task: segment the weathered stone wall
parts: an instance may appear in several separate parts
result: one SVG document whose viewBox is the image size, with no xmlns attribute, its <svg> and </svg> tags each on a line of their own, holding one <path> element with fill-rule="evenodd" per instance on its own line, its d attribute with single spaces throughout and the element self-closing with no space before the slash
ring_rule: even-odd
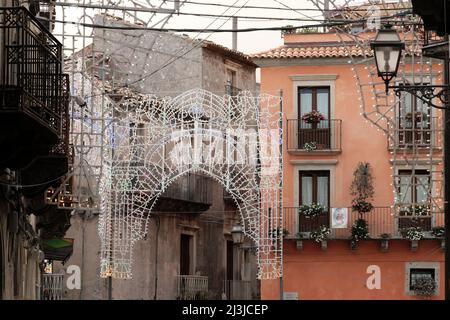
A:
<svg viewBox="0 0 450 320">
<path fill-rule="evenodd" d="M 17 299 L 20 300 L 30 300 L 39 299 L 40 271 L 38 261 L 39 257 L 36 251 L 26 249 L 27 244 L 24 236 L 21 231 L 15 232 L 8 228 L 8 223 L 9 209 L 7 200 L 4 198 L 2 189 L 0 192 L 0 283 L 0 299 L 9 300 Z M 33 228 L 35 223 L 31 220 Z"/>
</svg>

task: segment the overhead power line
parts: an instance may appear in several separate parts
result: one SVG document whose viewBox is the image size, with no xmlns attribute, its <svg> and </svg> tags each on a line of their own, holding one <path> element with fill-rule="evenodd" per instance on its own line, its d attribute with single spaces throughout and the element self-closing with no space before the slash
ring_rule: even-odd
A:
<svg viewBox="0 0 450 320">
<path fill-rule="evenodd" d="M 65 2 L 66 3 L 61 3 L 57 2 L 56 5 L 64 7 L 76 7 L 86 9 L 95 9 L 112 10 L 127 11 L 145 13 L 161 13 L 165 14 L 170 13 L 180 15 L 202 17 L 225 18 L 236 18 L 245 20 L 249 19 L 256 20 L 275 20 L 284 21 L 282 20 L 291 21 L 316 21 L 313 19 L 305 15 L 308 19 L 303 19 L 288 17 L 261 16 L 226 15 L 209 13 L 185 12 L 177 12 L 172 9 L 164 9 L 165 11 L 161 12 L 160 9 L 155 8 L 135 7 L 114 6 L 110 5 L 81 4 Z"/>
<path fill-rule="evenodd" d="M 311 8 L 293 8 L 266 6 L 244 6 L 243 9 L 254 9 L 269 10 L 290 11 L 294 10 L 299 11 L 309 11 L 324 12 L 331 11 L 329 12 L 349 11 L 348 7 L 346 8 L 325 9 Z M 186 4 L 199 5 L 207 6 L 222 7 L 229 7 L 234 8 L 232 7 L 238 8 L 238 6 L 231 6 L 221 3 L 204 2 L 194 1 L 185 1 Z M 352 8 L 351 11 L 361 12 L 365 12 L 368 10 L 363 8 L 360 9 L 356 8 Z M 400 10 L 397 8 L 382 8 L 381 11 L 395 11 Z M 172 3 L 177 1 L 175 0 L 164 0 L 167 2 L 171 2 Z M 405 9 L 413 9 L 412 8 L 402 8 Z"/>
</svg>

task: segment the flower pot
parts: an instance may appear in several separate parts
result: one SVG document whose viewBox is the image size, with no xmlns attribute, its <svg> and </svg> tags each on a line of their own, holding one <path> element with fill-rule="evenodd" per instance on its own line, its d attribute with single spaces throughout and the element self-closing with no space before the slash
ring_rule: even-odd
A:
<svg viewBox="0 0 450 320">
<path fill-rule="evenodd" d="M 357 242 L 355 241 L 350 241 L 350 248 L 352 251 L 356 251 L 357 247 Z"/>
<path fill-rule="evenodd" d="M 411 240 L 411 251 L 417 251 L 419 244 L 419 240 Z"/>
<path fill-rule="evenodd" d="M 322 241 L 321 242 L 321 248 L 323 251 L 327 250 L 327 242 L 328 241 L 324 240 Z"/>
<path fill-rule="evenodd" d="M 296 246 L 297 250 L 303 250 L 303 241 L 301 240 L 296 240 Z"/>
<path fill-rule="evenodd" d="M 444 237 L 441 241 L 441 249 L 444 250 L 445 250 L 445 241 Z"/>
<path fill-rule="evenodd" d="M 387 252 L 389 247 L 389 240 L 387 239 L 382 239 L 381 242 L 381 251 L 383 252 Z"/>
</svg>

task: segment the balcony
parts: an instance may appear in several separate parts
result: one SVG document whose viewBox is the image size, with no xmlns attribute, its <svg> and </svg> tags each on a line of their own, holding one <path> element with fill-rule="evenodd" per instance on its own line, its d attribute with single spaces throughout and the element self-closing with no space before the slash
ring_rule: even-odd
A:
<svg viewBox="0 0 450 320">
<path fill-rule="evenodd" d="M 433 31 L 424 31 L 424 44 L 422 50 L 423 56 L 428 57 L 444 60 L 447 55 L 448 57 L 448 41 L 443 37 L 439 36 Z"/>
<path fill-rule="evenodd" d="M 212 205 L 213 185 L 213 180 L 206 176 L 192 173 L 188 173 L 179 178 L 170 185 L 160 197 L 160 198 L 156 204 L 154 211 L 163 212 L 175 212 L 192 213 L 206 211 Z"/>
<path fill-rule="evenodd" d="M 50 32 L 26 9 L 22 7 L 2 7 L 0 11 L 0 27 L 1 31 L 0 42 L 0 147 L 3 151 L 0 160 L 0 167 L 8 167 L 14 170 L 23 168 L 31 162 L 36 156 L 47 155 L 50 150 L 61 141 L 64 112 L 67 112 L 67 98 L 64 88 L 66 79 L 62 73 L 62 46 Z"/>
<path fill-rule="evenodd" d="M 302 120 L 294 119 L 287 119 L 287 129 L 286 133 L 287 137 L 287 149 L 290 154 L 307 155 L 332 154 L 337 154 L 341 153 L 341 132 L 342 120 L 334 119 L 321 121 L 317 124 L 312 124 L 306 123 Z"/>
<path fill-rule="evenodd" d="M 397 119 L 396 127 L 398 128 L 393 129 L 393 136 L 396 137 L 396 142 L 388 138 L 388 149 L 391 150 L 395 148 L 397 149 L 410 150 L 423 150 L 424 153 L 428 153 L 428 150 L 431 149 L 435 151 L 442 150 L 443 144 L 443 122 L 442 118 L 434 117 L 428 118 L 417 117 L 414 119 L 405 118 Z"/>
<path fill-rule="evenodd" d="M 62 300 L 63 296 L 64 280 L 64 274 L 42 274 L 41 295 L 41 300 Z"/>
<path fill-rule="evenodd" d="M 380 238 L 380 234 L 388 234 L 393 238 L 401 238 L 400 229 L 415 226 L 421 227 L 424 232 L 430 232 L 432 227 L 444 225 L 444 215 L 440 212 L 425 216 L 418 216 L 395 215 L 392 207 L 375 207 L 372 211 L 363 215 L 363 219 L 367 220 L 370 238 L 375 239 Z M 285 228 L 289 233 L 287 238 L 296 238 L 298 232 L 307 233 L 312 232 L 322 225 L 330 227 L 330 221 L 329 214 L 325 213 L 318 217 L 310 218 L 300 217 L 298 213 L 298 207 L 284 207 L 284 222 Z M 348 222 L 347 227 L 339 229 L 331 229 L 330 239 L 348 239 L 351 235 L 351 229 L 353 222 L 357 220 L 359 216 L 357 212 L 353 212 L 348 207 Z"/>
<path fill-rule="evenodd" d="M 250 300 L 252 299 L 251 290 L 251 281 L 235 280 L 224 280 L 223 283 L 223 293 L 225 294 L 226 300 Z"/>
<path fill-rule="evenodd" d="M 184 275 L 176 275 L 177 293 L 177 300 L 206 300 L 208 296 L 208 277 L 204 276 Z"/>
</svg>

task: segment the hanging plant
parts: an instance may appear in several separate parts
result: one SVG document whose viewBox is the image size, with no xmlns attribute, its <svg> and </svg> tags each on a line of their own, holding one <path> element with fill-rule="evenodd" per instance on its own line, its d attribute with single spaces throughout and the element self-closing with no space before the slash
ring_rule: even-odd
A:
<svg viewBox="0 0 450 320">
<path fill-rule="evenodd" d="M 437 238 L 444 238 L 445 234 L 445 227 L 441 226 L 437 226 L 439 227 L 434 227 L 432 228 L 432 232 L 433 236 L 435 236 Z"/>
<path fill-rule="evenodd" d="M 313 151 L 317 149 L 317 143 L 315 142 L 308 142 L 304 144 L 304 149 L 308 151 Z"/>
<path fill-rule="evenodd" d="M 412 205 L 408 207 L 407 211 L 408 215 L 415 216 L 425 216 L 430 214 L 430 206 L 426 204 L 422 204 L 418 205 Z"/>
<path fill-rule="evenodd" d="M 437 287 L 436 282 L 434 279 L 428 277 L 426 278 L 422 278 L 416 279 L 414 284 L 411 289 L 413 290 L 416 295 L 423 296 L 431 296 L 435 294 L 436 288 Z"/>
<path fill-rule="evenodd" d="M 324 115 L 319 112 L 315 110 L 312 111 L 307 113 L 306 113 L 302 116 L 302 120 L 307 123 L 310 124 L 318 123 L 321 121 L 326 119 Z"/>
<path fill-rule="evenodd" d="M 374 192 L 372 172 L 371 168 L 369 163 L 364 163 L 360 162 L 355 170 L 353 174 L 353 180 L 350 188 L 350 192 L 353 197 L 352 204 L 352 210 L 358 212 L 361 218 L 364 213 L 370 212 L 374 208 L 370 201 L 373 197 Z"/>
<path fill-rule="evenodd" d="M 322 225 L 316 230 L 312 232 L 311 231 L 310 238 L 315 241 L 319 243 L 328 239 L 328 236 L 331 232 L 330 228 L 324 225 Z"/>
<path fill-rule="evenodd" d="M 360 240 L 368 239 L 369 237 L 369 233 L 367 221 L 363 219 L 358 219 L 353 223 L 351 233 L 351 238 L 352 242 L 357 242 Z"/>
<path fill-rule="evenodd" d="M 407 239 L 413 241 L 417 241 L 422 239 L 423 237 L 422 227 L 410 227 L 408 228 L 403 228 L 401 231 L 402 236 Z"/>
<path fill-rule="evenodd" d="M 314 203 L 310 203 L 312 204 L 306 205 L 308 204 L 302 205 L 298 208 L 298 211 L 299 215 L 300 215 L 311 218 L 314 217 L 316 217 L 324 213 L 325 209 L 321 204 Z"/>
</svg>

